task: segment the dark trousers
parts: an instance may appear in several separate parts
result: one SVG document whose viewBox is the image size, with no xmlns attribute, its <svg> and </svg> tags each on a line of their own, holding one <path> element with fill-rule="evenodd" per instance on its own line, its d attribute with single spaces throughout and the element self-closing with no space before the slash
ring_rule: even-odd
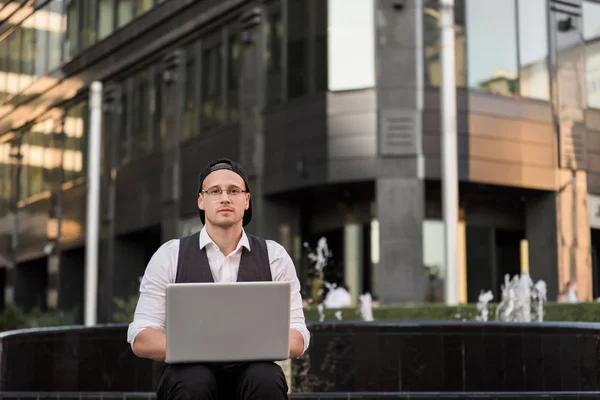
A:
<svg viewBox="0 0 600 400">
<path fill-rule="evenodd" d="M 171 364 L 167 365 L 161 376 L 157 389 L 157 400 L 215 400 L 219 399 L 226 400 L 288 400 L 287 392 L 288 388 L 285 376 L 280 366 L 273 362 L 264 362 L 260 361 L 235 364 L 221 364 L 217 363 L 205 364 Z"/>
</svg>

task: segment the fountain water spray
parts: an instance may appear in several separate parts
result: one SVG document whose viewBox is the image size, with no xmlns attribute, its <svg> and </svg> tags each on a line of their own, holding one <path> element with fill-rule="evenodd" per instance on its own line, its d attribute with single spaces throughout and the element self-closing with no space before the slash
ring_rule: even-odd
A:
<svg viewBox="0 0 600 400">
<path fill-rule="evenodd" d="M 325 267 L 328 263 L 329 258 L 331 258 L 331 253 L 328 247 L 327 241 L 325 237 L 322 237 L 318 240 L 317 247 L 314 252 L 310 252 L 307 257 L 313 263 L 319 279 L 323 279 L 323 271 Z M 305 248 L 309 249 L 309 245 L 305 241 L 304 246 Z"/>
<path fill-rule="evenodd" d="M 360 295 L 361 307 L 361 315 L 364 321 L 372 321 L 374 320 L 372 310 L 372 298 L 370 293 L 366 293 L 362 295 Z"/>
<path fill-rule="evenodd" d="M 479 300 L 477 304 L 477 310 L 480 312 L 480 316 L 476 319 L 487 323 L 489 313 L 488 308 L 488 304 L 494 297 L 491 291 L 484 292 L 482 291 L 479 297 Z"/>
<path fill-rule="evenodd" d="M 502 290 L 501 300 L 496 310 L 496 319 L 507 322 L 531 322 L 532 320 L 543 321 L 543 304 L 547 301 L 546 296 L 546 286 L 545 282 L 540 280 L 534 284 L 529 274 L 525 273 L 519 275 L 515 275 L 511 280 L 509 274 L 505 275 L 505 281 Z M 537 301 L 537 305 L 532 313 L 532 303 Z"/>
<path fill-rule="evenodd" d="M 324 321 L 325 317 L 324 308 L 338 308 L 337 304 L 347 304 L 349 294 L 342 288 L 338 288 L 336 284 L 328 282 L 324 279 L 324 270 L 327 265 L 329 260 L 332 256 L 325 237 L 322 237 L 318 240 L 316 249 L 313 252 L 307 242 L 303 243 L 304 248 L 308 250 L 307 258 L 314 266 L 316 278 L 321 281 L 322 285 L 317 292 L 318 296 L 321 296 L 325 287 L 328 291 L 328 295 L 326 299 L 317 304 L 317 308 L 319 315 L 319 321 Z M 361 315 L 363 320 L 368 321 L 373 321 L 372 306 L 372 298 L 370 293 L 366 293 L 360 296 L 361 306 Z M 337 311 L 334 315 L 339 320 L 343 319 L 341 311 Z"/>
</svg>

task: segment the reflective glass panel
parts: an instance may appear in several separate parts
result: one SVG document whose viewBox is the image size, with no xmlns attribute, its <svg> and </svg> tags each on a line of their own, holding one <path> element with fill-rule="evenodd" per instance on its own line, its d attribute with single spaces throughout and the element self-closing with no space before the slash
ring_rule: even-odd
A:
<svg viewBox="0 0 600 400">
<path fill-rule="evenodd" d="M 594 108 L 600 108 L 600 4 L 587 1 L 583 1 L 583 36 L 585 45 L 586 65 L 587 94 L 588 100 L 588 106 Z"/>
<path fill-rule="evenodd" d="M 184 117 L 183 120 L 183 140 L 191 137 L 196 133 L 197 110 L 198 109 L 196 100 L 197 96 L 196 86 L 197 80 L 196 44 L 194 43 L 189 45 L 186 51 L 186 58 L 185 81 L 186 79 L 185 90 Z"/>
<path fill-rule="evenodd" d="M 202 54 L 202 130 L 210 129 L 222 123 L 224 117 L 223 112 L 222 80 L 223 74 L 222 68 L 223 64 L 222 59 L 222 51 L 221 44 L 219 43 L 203 49 Z"/>
<path fill-rule="evenodd" d="M 441 80 L 441 65 L 439 15 L 439 0 L 425 0 L 424 7 L 423 25 L 424 35 L 424 83 L 428 86 L 439 87 Z M 457 0 L 455 3 L 455 23 L 454 27 L 455 33 L 455 76 L 457 88 L 466 86 L 466 41 L 464 21 L 464 0 Z"/>
<path fill-rule="evenodd" d="M 521 95 L 525 97 L 546 100 L 550 97 L 549 93 L 548 54 L 547 25 L 546 0 L 519 0 L 518 4 L 519 38 L 520 79 L 519 83 Z"/>
<path fill-rule="evenodd" d="M 468 71 L 468 81 L 469 87 L 502 94 L 518 94 L 518 72 L 517 49 L 516 10 L 515 1 L 479 0 L 467 0 L 466 7 Z"/>
<path fill-rule="evenodd" d="M 227 85 L 228 95 L 227 97 L 229 121 L 231 122 L 235 122 L 239 120 L 239 93 L 240 71 L 240 65 L 241 47 L 238 33 L 230 35 L 229 37 L 227 67 L 228 74 Z"/>
<path fill-rule="evenodd" d="M 268 4 L 267 9 L 267 19 L 265 25 L 265 38 L 266 42 L 265 53 L 266 75 L 266 90 L 267 104 L 271 105 L 279 103 L 283 100 L 282 94 L 283 72 L 283 56 L 282 52 L 283 34 L 282 12 L 281 1 L 277 0 Z"/>
<path fill-rule="evenodd" d="M 98 38 L 102 39 L 110 34 L 114 29 L 114 0 L 99 0 L 99 15 Z"/>
<path fill-rule="evenodd" d="M 330 91 L 355 89 L 373 87 L 375 83 L 375 57 L 374 0 L 328 0 L 328 86 Z"/>
</svg>

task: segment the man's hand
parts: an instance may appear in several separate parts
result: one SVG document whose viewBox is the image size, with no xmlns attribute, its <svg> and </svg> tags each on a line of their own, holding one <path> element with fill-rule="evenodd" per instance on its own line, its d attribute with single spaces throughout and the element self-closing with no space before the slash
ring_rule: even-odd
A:
<svg viewBox="0 0 600 400">
<path fill-rule="evenodd" d="M 298 331 L 294 329 L 290 329 L 289 354 L 290 358 L 296 358 L 303 354 L 304 348 L 304 339 L 302 334 Z"/>
<path fill-rule="evenodd" d="M 151 359 L 160 361 L 164 361 L 166 358 L 166 333 L 160 330 L 152 328 L 146 328 L 136 336 L 133 347 L 133 351 L 138 357 Z"/>
</svg>

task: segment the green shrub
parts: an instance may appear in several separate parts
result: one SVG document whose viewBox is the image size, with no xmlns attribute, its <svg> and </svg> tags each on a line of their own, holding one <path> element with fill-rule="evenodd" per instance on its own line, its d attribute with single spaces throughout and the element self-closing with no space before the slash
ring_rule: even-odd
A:
<svg viewBox="0 0 600 400">
<path fill-rule="evenodd" d="M 117 323 L 126 323 L 128 324 L 132 322 L 137 304 L 138 300 L 138 294 L 131 294 L 127 299 L 117 298 L 114 299 L 117 309 L 113 316 L 113 320 Z"/>
<path fill-rule="evenodd" d="M 375 320 L 464 320 L 474 320 L 478 314 L 475 305 L 467 305 L 454 307 L 446 306 L 442 304 L 426 304 L 424 305 L 384 305 L 373 309 L 373 316 Z M 332 321 L 339 320 L 335 313 L 341 312 L 341 320 L 349 321 L 362 320 L 360 308 L 344 308 L 340 309 L 323 309 L 324 317 L 324 321 Z M 319 321 L 319 312 L 316 306 L 313 306 L 305 308 L 305 317 L 307 321 Z"/>
<path fill-rule="evenodd" d="M 433 321 L 437 320 L 452 321 L 475 321 L 480 314 L 475 304 L 471 304 L 455 306 L 447 306 L 443 304 L 423 304 L 419 305 L 384 305 L 373 309 L 374 320 L 385 321 Z M 38 308 L 26 313 L 15 304 L 8 304 L 0 314 L 0 331 L 39 327 L 72 325 L 76 323 L 75 312 L 56 311 L 52 312 L 41 312 Z M 544 306 L 544 321 L 600 322 L 600 303 L 591 302 L 578 304 L 560 303 L 549 303 Z M 126 299 L 114 299 L 117 309 L 113 317 L 114 322 L 127 324 L 132 321 L 138 298 L 136 294 Z M 324 321 L 338 321 L 337 313 L 343 321 L 358 321 L 363 319 L 359 308 L 344 308 L 342 309 L 324 309 Z M 305 316 L 307 321 L 319 321 L 320 316 L 316 305 L 304 309 Z M 488 304 L 490 322 L 495 320 L 495 311 L 498 304 Z"/>
<path fill-rule="evenodd" d="M 550 303 L 544 306 L 544 310 L 545 314 L 544 319 L 546 321 L 565 321 L 588 322 L 600 322 L 600 303 L 592 302 L 585 303 L 574 304 L 564 303 Z"/>
<path fill-rule="evenodd" d="M 441 304 L 423 304 L 421 305 L 384 305 L 373 309 L 373 316 L 375 320 L 417 321 L 435 320 L 458 321 L 475 321 L 480 314 L 475 304 L 471 304 L 455 306 L 448 306 Z M 589 322 L 600 322 L 600 302 L 575 304 L 563 303 L 549 303 L 544 305 L 544 321 L 566 321 Z M 362 319 L 359 308 L 345 308 L 341 309 L 324 309 L 325 321 L 337 321 L 336 312 L 341 311 L 341 320 L 350 321 Z M 305 307 L 305 317 L 307 321 L 319 321 L 320 316 L 316 306 Z M 498 304 L 488 304 L 488 321 L 496 320 L 495 311 Z"/>
<path fill-rule="evenodd" d="M 0 331 L 4 331 L 29 328 L 71 325 L 76 324 L 75 317 L 75 312 L 56 311 L 50 312 L 43 312 L 36 308 L 28 312 L 25 312 L 15 304 L 8 304 L 0 314 Z"/>
</svg>

